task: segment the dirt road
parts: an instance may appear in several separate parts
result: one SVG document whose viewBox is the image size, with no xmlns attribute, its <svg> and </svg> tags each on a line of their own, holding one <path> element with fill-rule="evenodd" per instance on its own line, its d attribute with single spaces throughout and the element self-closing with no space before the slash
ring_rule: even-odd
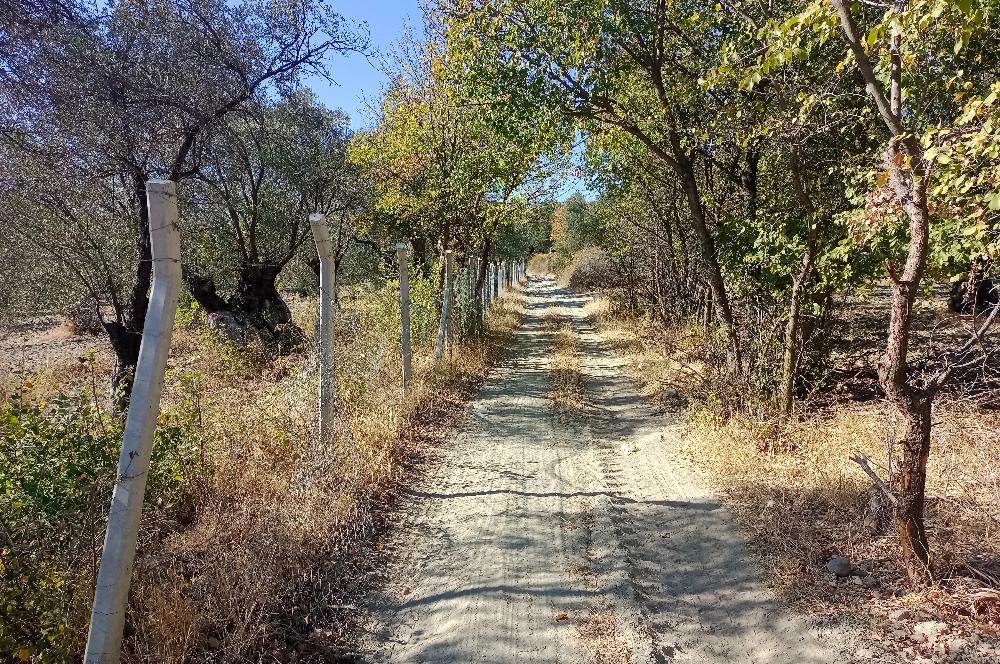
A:
<svg viewBox="0 0 1000 664">
<path fill-rule="evenodd" d="M 443 461 L 412 493 L 412 506 L 392 546 L 398 561 L 389 572 L 390 583 L 371 603 L 378 607 L 368 656 L 375 662 L 487 662 L 492 664 L 578 662 L 823 663 L 845 661 L 842 635 L 819 632 L 778 604 L 755 576 L 732 521 L 680 456 L 671 420 L 655 414 L 638 395 L 623 364 L 591 326 L 582 311 L 585 298 L 557 290 L 550 279 L 533 278 L 528 287 L 528 312 L 507 356 L 469 407 L 469 419 L 451 440 Z M 554 413 L 550 397 L 552 334 L 544 326 L 545 315 L 559 307 L 573 324 L 584 375 L 586 407 L 575 413 Z"/>
</svg>

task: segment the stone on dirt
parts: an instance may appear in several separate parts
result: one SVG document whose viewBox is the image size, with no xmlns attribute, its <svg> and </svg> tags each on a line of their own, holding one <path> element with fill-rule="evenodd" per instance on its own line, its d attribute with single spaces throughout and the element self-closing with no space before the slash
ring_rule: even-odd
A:
<svg viewBox="0 0 1000 664">
<path fill-rule="evenodd" d="M 853 568 L 851 561 L 847 558 L 843 556 L 835 556 L 829 560 L 826 566 L 827 570 L 836 576 L 841 578 L 850 576 L 852 574 Z"/>
</svg>

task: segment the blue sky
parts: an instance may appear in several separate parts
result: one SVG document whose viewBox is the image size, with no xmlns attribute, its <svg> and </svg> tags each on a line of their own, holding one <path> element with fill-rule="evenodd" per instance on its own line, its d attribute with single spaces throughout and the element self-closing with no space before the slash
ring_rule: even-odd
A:
<svg viewBox="0 0 1000 664">
<path fill-rule="evenodd" d="M 307 82 L 316 92 L 320 100 L 330 108 L 340 108 L 350 115 L 354 129 L 365 128 L 369 123 L 364 110 L 364 99 L 376 104 L 386 79 L 378 68 L 380 54 L 375 52 L 370 59 L 358 54 L 332 57 L 329 63 L 330 72 L 336 83 L 332 85 L 320 79 L 313 79 Z M 386 52 L 405 34 L 407 24 L 419 30 L 422 24 L 422 14 L 417 0 L 370 0 L 366 2 L 333 2 L 334 9 L 351 22 L 366 24 L 373 51 Z"/>
</svg>

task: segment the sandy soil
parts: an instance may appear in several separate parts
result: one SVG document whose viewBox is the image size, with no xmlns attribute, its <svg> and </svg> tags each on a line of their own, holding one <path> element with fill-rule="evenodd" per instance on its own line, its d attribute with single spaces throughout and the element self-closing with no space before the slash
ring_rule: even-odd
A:
<svg viewBox="0 0 1000 664">
<path fill-rule="evenodd" d="M 103 356 L 112 356 L 106 336 L 75 335 L 69 322 L 53 317 L 41 317 L 24 322 L 15 328 L 0 329 L 0 378 L 6 373 L 17 375 L 25 375 L 69 362 L 74 362 L 92 348 Z"/>
<path fill-rule="evenodd" d="M 528 285 L 528 312 L 506 358 L 469 407 L 469 419 L 451 440 L 442 462 L 413 489 L 403 523 L 389 547 L 395 561 L 385 577 L 391 580 L 371 597 L 372 627 L 366 639 L 366 655 L 371 662 L 462 662 L 517 663 L 592 662 L 810 663 L 847 662 L 855 648 L 844 631 L 823 629 L 789 613 L 759 581 L 732 520 L 679 452 L 675 423 L 651 410 L 628 379 L 624 360 L 616 356 L 583 315 L 585 298 L 557 290 L 550 279 L 535 278 Z M 552 334 L 544 329 L 545 315 L 557 307 L 573 322 L 585 377 L 586 404 L 576 412 L 558 414 L 551 408 L 549 371 Z"/>
</svg>

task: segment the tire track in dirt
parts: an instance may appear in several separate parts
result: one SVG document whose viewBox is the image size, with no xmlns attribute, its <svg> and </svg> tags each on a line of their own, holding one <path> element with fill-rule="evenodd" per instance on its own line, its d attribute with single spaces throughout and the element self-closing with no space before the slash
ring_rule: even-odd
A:
<svg viewBox="0 0 1000 664">
<path fill-rule="evenodd" d="M 373 627 L 365 648 L 372 662 L 598 663 L 695 662 L 819 664 L 840 661 L 838 635 L 821 633 L 790 615 L 757 581 L 733 523 L 679 455 L 671 423 L 653 412 L 629 382 L 626 369 L 582 314 L 585 298 L 556 290 L 550 279 L 533 278 L 528 288 L 528 310 L 504 360 L 468 408 L 468 420 L 452 438 L 440 466 L 412 490 L 412 505 L 390 547 L 395 559 L 385 578 L 392 579 L 370 598 Z M 586 407 L 575 413 L 554 413 L 550 397 L 552 339 L 543 319 L 555 307 L 572 322 L 584 371 Z"/>
</svg>

